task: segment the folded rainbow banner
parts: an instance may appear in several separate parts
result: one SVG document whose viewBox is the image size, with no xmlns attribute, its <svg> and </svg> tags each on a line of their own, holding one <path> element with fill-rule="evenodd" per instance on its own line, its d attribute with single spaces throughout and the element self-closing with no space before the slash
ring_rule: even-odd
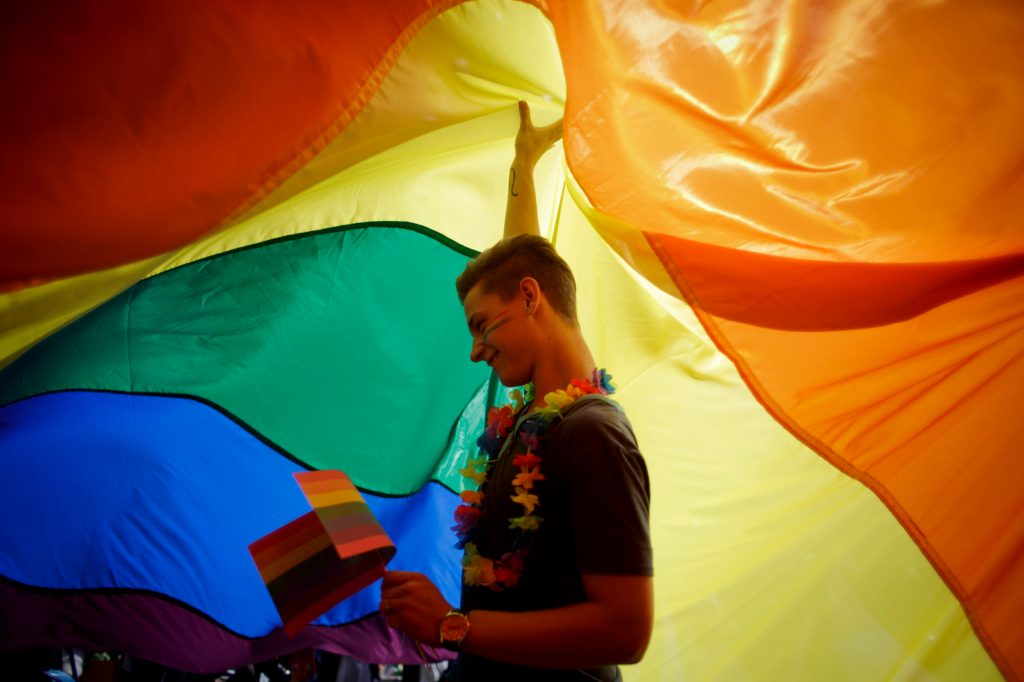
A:
<svg viewBox="0 0 1024 682">
<path fill-rule="evenodd" d="M 249 545 L 249 550 L 269 591 L 289 637 L 293 637 L 315 618 L 384 575 L 386 565 L 397 552 L 394 545 L 350 479 L 340 471 L 295 472 L 294 478 L 314 509 Z"/>
</svg>

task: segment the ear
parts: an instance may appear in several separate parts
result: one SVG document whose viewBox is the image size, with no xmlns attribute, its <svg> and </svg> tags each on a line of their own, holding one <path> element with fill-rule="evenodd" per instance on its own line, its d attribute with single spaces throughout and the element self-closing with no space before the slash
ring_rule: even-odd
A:
<svg viewBox="0 0 1024 682">
<path fill-rule="evenodd" d="M 523 297 L 527 312 L 531 314 L 536 310 L 541 298 L 541 291 L 538 282 L 532 277 L 524 277 L 520 282 L 519 286 L 520 292 Z"/>
</svg>

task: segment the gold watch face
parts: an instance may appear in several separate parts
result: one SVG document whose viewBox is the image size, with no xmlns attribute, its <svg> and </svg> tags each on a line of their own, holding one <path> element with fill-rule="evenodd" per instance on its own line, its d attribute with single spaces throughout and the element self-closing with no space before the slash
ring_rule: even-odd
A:
<svg viewBox="0 0 1024 682">
<path fill-rule="evenodd" d="M 463 614 L 452 614 L 445 617 L 442 621 L 440 631 L 441 637 L 443 641 L 457 642 L 461 640 L 467 632 L 469 627 L 468 619 Z"/>
</svg>

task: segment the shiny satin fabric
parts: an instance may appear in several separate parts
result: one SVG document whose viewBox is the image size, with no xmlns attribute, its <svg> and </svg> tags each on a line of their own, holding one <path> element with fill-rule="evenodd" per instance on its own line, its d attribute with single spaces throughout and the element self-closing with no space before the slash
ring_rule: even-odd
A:
<svg viewBox="0 0 1024 682">
<path fill-rule="evenodd" d="M 582 22 L 577 7 L 548 3 L 565 61 L 568 88 L 566 150 L 569 167 L 590 202 L 616 225 L 603 232 L 623 257 L 650 249 L 761 401 L 779 421 L 838 468 L 871 487 L 895 514 L 963 604 L 990 653 L 1009 677 L 1024 669 L 1024 630 L 1014 620 L 1024 607 L 1024 533 L 1018 482 L 1024 477 L 1018 444 L 1024 433 L 1015 412 L 1024 392 L 1021 326 L 1024 319 L 1024 183 L 1020 172 L 1024 146 L 1024 8 L 1013 2 L 730 2 L 666 4 L 593 0 Z M 651 262 L 632 259 L 642 272 L 651 272 Z"/>
</svg>

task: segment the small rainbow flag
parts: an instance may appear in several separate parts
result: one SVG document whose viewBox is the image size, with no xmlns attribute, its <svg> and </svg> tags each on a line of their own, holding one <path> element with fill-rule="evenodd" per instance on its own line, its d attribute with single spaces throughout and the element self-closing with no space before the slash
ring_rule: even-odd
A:
<svg viewBox="0 0 1024 682">
<path fill-rule="evenodd" d="M 396 548 L 368 507 L 360 493 L 343 472 L 326 470 L 294 473 L 296 480 L 313 509 L 309 512 L 249 545 L 249 550 L 269 591 L 289 637 L 293 636 L 315 618 L 384 575 L 386 565 L 396 552 Z"/>
</svg>

